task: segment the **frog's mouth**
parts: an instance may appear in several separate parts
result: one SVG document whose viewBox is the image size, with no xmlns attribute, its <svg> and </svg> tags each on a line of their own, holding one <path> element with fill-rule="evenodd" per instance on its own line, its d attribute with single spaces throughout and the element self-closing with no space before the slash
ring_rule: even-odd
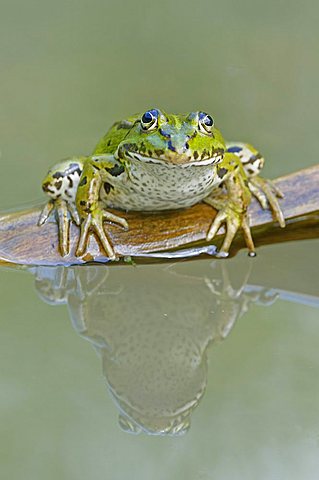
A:
<svg viewBox="0 0 319 480">
<path fill-rule="evenodd" d="M 195 398 L 190 400 L 180 407 L 171 412 L 153 416 L 148 412 L 142 412 L 121 396 L 109 385 L 109 391 L 120 412 L 120 425 L 125 431 L 133 433 L 138 433 L 141 431 L 154 435 L 179 435 L 185 433 L 188 429 L 190 424 L 189 420 L 191 412 L 197 407 L 206 389 L 202 388 L 197 394 Z"/>
<path fill-rule="evenodd" d="M 221 162 L 223 158 L 224 152 L 222 149 L 217 149 L 213 151 L 211 156 L 201 156 L 204 158 L 198 157 L 190 156 L 185 153 L 183 154 L 178 154 L 174 152 L 168 152 L 160 154 L 156 157 L 152 156 L 147 156 L 138 152 L 133 151 L 126 147 L 124 151 L 122 149 L 118 151 L 118 155 L 121 160 L 125 158 L 139 161 L 144 163 L 159 164 L 169 167 L 174 167 L 178 166 L 183 168 L 187 168 L 191 167 L 212 165 L 217 164 Z"/>
</svg>

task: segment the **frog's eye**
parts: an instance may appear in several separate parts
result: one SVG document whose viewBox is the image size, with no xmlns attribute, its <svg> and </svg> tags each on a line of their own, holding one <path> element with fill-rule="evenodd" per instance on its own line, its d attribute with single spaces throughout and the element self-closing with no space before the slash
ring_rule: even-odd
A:
<svg viewBox="0 0 319 480">
<path fill-rule="evenodd" d="M 159 113 L 155 108 L 144 113 L 141 119 L 141 126 L 143 130 L 148 131 L 152 130 L 156 128 L 157 128 L 158 123 L 158 119 Z"/>
<path fill-rule="evenodd" d="M 214 125 L 214 121 L 212 117 L 206 113 L 204 112 L 200 112 L 198 118 L 198 123 L 199 131 L 200 131 L 205 134 L 210 134 L 212 133 L 212 129 Z"/>
</svg>

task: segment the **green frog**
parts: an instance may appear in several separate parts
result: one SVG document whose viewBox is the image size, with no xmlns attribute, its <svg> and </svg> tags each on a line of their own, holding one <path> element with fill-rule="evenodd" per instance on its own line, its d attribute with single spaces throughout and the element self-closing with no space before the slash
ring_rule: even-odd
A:
<svg viewBox="0 0 319 480">
<path fill-rule="evenodd" d="M 184 114 L 168 114 L 158 109 L 152 109 L 141 114 L 137 114 L 115 123 L 97 145 L 90 156 L 69 158 L 53 166 L 49 171 L 42 184 L 43 190 L 50 198 L 40 214 L 39 225 L 43 225 L 48 219 L 52 211 L 56 211 L 59 228 L 59 245 L 62 256 L 69 254 L 69 216 L 81 228 L 76 253 L 77 257 L 85 254 L 91 232 L 96 235 L 109 258 L 115 260 L 116 256 L 107 232 L 107 221 L 114 223 L 125 229 L 129 228 L 126 218 L 109 210 L 153 212 L 186 208 L 203 201 L 218 211 L 207 233 L 207 242 L 211 241 L 224 223 L 226 228 L 224 240 L 219 252 L 219 256 L 227 256 L 237 230 L 241 227 L 251 257 L 255 255 L 255 249 L 249 225 L 247 210 L 253 194 L 264 208 L 270 207 L 281 228 L 286 225 L 278 200 L 283 195 L 272 182 L 258 176 L 264 164 L 263 156 L 251 145 L 239 142 L 225 142 L 211 115 L 201 111 Z"/>
</svg>

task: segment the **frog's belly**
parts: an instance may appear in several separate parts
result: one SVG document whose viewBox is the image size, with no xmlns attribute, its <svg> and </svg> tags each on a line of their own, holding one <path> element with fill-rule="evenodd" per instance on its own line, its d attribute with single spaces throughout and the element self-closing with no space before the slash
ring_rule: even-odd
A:
<svg viewBox="0 0 319 480">
<path fill-rule="evenodd" d="M 218 176 L 216 167 L 211 165 L 198 167 L 195 166 L 186 168 L 178 166 L 172 166 L 164 168 L 162 165 L 154 164 L 148 165 L 136 168 L 132 165 L 129 173 L 108 180 L 111 187 L 101 189 L 101 199 L 106 205 L 117 209 L 130 210 L 150 211 L 185 208 L 193 205 L 201 201 L 207 196 L 225 180 Z"/>
</svg>

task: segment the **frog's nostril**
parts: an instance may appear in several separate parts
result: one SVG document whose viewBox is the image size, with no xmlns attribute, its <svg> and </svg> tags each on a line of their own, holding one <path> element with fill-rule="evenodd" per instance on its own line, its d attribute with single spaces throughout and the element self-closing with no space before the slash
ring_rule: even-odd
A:
<svg viewBox="0 0 319 480">
<path fill-rule="evenodd" d="M 187 141 L 185 144 L 186 149 L 189 149 L 189 144 Z"/>
</svg>

